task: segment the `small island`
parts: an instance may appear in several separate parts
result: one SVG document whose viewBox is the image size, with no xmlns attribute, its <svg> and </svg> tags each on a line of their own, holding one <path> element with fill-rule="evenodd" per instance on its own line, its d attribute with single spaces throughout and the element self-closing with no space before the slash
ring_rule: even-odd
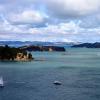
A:
<svg viewBox="0 0 100 100">
<path fill-rule="evenodd" d="M 12 47 L 10 47 L 7 45 L 3 46 L 0 46 L 0 61 L 29 61 L 33 60 L 32 54 L 27 52 L 26 50 L 22 50 L 18 48 Z"/>
</svg>

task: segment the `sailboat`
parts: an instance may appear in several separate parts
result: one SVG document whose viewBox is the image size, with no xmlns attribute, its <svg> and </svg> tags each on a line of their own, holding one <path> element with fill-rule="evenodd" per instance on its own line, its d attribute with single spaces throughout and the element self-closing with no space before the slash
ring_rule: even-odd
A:
<svg viewBox="0 0 100 100">
<path fill-rule="evenodd" d="M 4 84 L 3 77 L 0 77 L 0 88 L 4 87 Z"/>
</svg>

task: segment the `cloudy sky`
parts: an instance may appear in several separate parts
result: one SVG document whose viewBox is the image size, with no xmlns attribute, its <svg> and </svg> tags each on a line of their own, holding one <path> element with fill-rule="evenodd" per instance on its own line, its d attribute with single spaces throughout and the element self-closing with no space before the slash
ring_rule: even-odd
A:
<svg viewBox="0 0 100 100">
<path fill-rule="evenodd" d="M 55 41 L 74 42 L 100 42 L 100 0 L 0 0 L 0 38 L 1 42 L 3 40 L 7 41 L 9 40 L 14 41 L 18 40 L 25 41 Z"/>
</svg>

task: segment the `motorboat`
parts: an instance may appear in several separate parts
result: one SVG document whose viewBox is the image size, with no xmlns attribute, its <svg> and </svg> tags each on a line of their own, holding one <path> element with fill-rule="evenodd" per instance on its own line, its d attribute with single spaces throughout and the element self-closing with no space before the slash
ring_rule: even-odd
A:
<svg viewBox="0 0 100 100">
<path fill-rule="evenodd" d="M 57 85 L 61 85 L 62 83 L 59 81 L 54 81 L 53 84 Z"/>
</svg>

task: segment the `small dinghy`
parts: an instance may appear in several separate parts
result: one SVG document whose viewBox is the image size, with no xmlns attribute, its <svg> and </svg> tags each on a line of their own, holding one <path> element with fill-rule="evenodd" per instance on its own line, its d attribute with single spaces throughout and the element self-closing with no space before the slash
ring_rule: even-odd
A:
<svg viewBox="0 0 100 100">
<path fill-rule="evenodd" d="M 4 84 L 3 77 L 0 77 L 0 88 L 4 87 Z"/>
<path fill-rule="evenodd" d="M 61 85 L 63 84 L 59 81 L 54 81 L 53 85 L 54 84 L 57 85 Z"/>
</svg>

